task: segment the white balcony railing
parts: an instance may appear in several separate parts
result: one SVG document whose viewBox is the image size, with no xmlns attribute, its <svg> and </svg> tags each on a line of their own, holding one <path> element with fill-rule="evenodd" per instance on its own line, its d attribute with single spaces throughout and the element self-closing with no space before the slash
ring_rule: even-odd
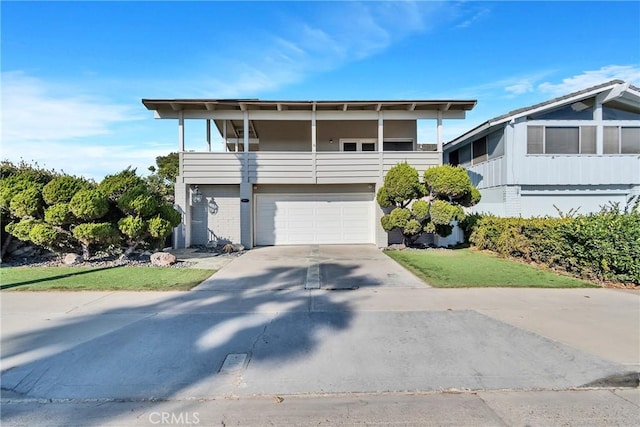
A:
<svg viewBox="0 0 640 427">
<path fill-rule="evenodd" d="M 380 180 L 389 169 L 398 163 L 405 161 L 416 168 L 420 173 L 428 167 L 441 164 L 441 152 L 412 152 L 404 151 L 402 152 L 270 152 L 229 153 L 207 152 L 181 152 L 181 176 L 185 183 L 196 184 L 238 184 L 244 181 L 254 184 L 277 184 L 282 183 L 299 184 L 374 183 Z"/>
</svg>

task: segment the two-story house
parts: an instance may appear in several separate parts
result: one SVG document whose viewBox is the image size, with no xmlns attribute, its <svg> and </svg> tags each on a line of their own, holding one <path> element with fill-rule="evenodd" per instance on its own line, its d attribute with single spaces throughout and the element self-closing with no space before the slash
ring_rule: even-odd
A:
<svg viewBox="0 0 640 427">
<path fill-rule="evenodd" d="M 487 121 L 444 145 L 444 162 L 466 167 L 473 182 L 482 193 L 482 201 L 474 207 L 474 211 L 509 217 L 556 216 L 573 211 L 584 214 L 596 211 L 611 202 L 620 202 L 623 207 L 630 196 L 640 195 L 640 89 L 622 81 L 615 80 L 529 107 L 516 110 Z"/>
<path fill-rule="evenodd" d="M 387 171 L 397 163 L 406 161 L 420 171 L 442 163 L 442 125 L 444 119 L 463 119 L 467 111 L 475 106 L 476 100 L 344 101 L 264 101 L 253 99 L 228 100 L 222 99 L 184 99 L 162 100 L 142 99 L 143 104 L 160 119 L 176 119 L 178 126 L 179 174 L 175 188 L 175 203 L 183 215 L 183 222 L 174 235 L 174 247 L 185 247 L 223 240 L 242 243 L 247 248 L 265 245 L 351 243 L 375 244 L 382 247 L 389 243 L 388 235 L 380 225 L 382 211 L 375 201 L 375 195 Z M 185 123 L 204 127 L 207 135 L 200 151 L 185 150 Z M 418 120 L 433 120 L 436 132 L 435 151 L 425 151 L 429 146 L 418 144 Z M 217 131 L 222 139 L 225 151 L 211 151 L 212 131 Z"/>
</svg>

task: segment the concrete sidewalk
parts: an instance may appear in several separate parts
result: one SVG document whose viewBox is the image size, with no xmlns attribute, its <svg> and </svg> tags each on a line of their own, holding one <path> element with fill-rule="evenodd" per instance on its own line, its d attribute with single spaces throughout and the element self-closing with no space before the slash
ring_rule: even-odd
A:
<svg viewBox="0 0 640 427">
<path fill-rule="evenodd" d="M 84 426 L 145 427 L 159 425 L 244 426 L 342 426 L 365 425 L 424 426 L 546 426 L 619 426 L 624 427 L 640 425 L 640 394 L 637 389 L 610 389 L 606 390 L 560 391 L 504 391 L 445 393 L 415 393 L 275 396 L 251 397 L 240 399 L 145 401 L 62 401 L 12 400 L 6 397 L 2 402 L 2 421 L 4 426 L 40 426 L 51 425 Z"/>
</svg>

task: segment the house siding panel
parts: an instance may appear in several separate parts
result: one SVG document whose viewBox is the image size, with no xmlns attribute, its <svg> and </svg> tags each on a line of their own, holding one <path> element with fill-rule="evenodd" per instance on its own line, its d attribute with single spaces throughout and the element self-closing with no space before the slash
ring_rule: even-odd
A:
<svg viewBox="0 0 640 427">
<path fill-rule="evenodd" d="M 201 202 L 192 204 L 191 208 L 191 245 L 206 245 L 209 241 L 217 239 L 220 241 L 224 241 L 236 243 L 240 242 L 240 193 L 238 185 L 202 185 L 198 187 L 202 191 L 203 197 Z M 208 198 L 215 203 L 216 209 L 210 209 Z"/>
</svg>

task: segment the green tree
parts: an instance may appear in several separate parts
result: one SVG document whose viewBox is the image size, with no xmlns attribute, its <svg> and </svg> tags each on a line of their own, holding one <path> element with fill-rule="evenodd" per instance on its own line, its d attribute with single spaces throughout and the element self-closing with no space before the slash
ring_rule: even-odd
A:
<svg viewBox="0 0 640 427">
<path fill-rule="evenodd" d="M 156 166 L 150 166 L 148 169 L 151 173 L 146 179 L 150 187 L 156 192 L 162 195 L 167 201 L 172 202 L 174 201 L 174 189 L 176 180 L 179 173 L 179 156 L 177 152 L 172 152 L 165 156 L 160 156 L 156 157 Z"/>
<path fill-rule="evenodd" d="M 398 230 L 402 233 L 405 245 L 411 245 L 424 233 L 434 233 L 445 238 L 452 233 L 452 221 L 462 221 L 466 215 L 463 208 L 472 206 L 478 203 L 480 199 L 480 192 L 472 185 L 469 177 L 463 168 L 446 165 L 429 168 L 423 174 L 424 181 L 420 182 L 418 171 L 405 162 L 395 166 L 386 174 L 383 185 L 377 192 L 377 203 L 388 212 L 381 218 L 381 224 L 386 231 Z"/>
</svg>

